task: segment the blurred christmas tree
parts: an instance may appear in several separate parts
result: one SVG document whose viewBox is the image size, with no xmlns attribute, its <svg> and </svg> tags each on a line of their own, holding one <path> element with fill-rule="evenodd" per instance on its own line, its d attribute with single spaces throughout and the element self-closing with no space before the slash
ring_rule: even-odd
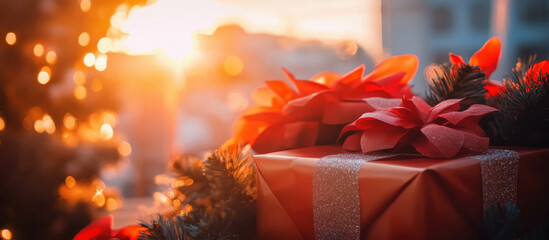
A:
<svg viewBox="0 0 549 240">
<path fill-rule="evenodd" d="M 17 0 L 0 0 L 0 207 L 0 229 L 3 238 L 24 239 L 70 239 L 92 219 L 94 207 L 115 208 L 118 204 L 98 178 L 99 171 L 104 165 L 115 162 L 123 155 L 128 154 L 129 143 L 120 141 L 114 134 L 113 128 L 117 120 L 115 112 L 118 107 L 112 89 L 96 77 L 98 71 L 103 71 L 107 66 L 108 39 L 104 38 L 110 25 L 111 17 L 118 6 L 130 6 L 144 2 L 144 0 Z"/>
</svg>

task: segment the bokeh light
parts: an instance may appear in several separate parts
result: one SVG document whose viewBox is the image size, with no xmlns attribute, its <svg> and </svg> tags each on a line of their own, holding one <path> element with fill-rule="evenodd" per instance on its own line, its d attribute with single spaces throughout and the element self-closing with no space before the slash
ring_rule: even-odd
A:
<svg viewBox="0 0 549 240">
<path fill-rule="evenodd" d="M 95 61 L 95 69 L 99 71 L 104 71 L 107 67 L 107 55 L 103 54 L 99 54 L 97 57 L 97 59 Z"/>
<path fill-rule="evenodd" d="M 3 131 L 5 128 L 5 122 L 4 118 L 0 117 L 0 131 Z"/>
<path fill-rule="evenodd" d="M 91 6 L 91 0 L 81 0 L 80 5 L 80 9 L 81 7 L 82 12 L 88 12 L 90 10 Z"/>
<path fill-rule="evenodd" d="M 75 178 L 71 176 L 67 176 L 65 179 L 65 184 L 68 188 L 72 188 L 75 187 L 76 183 L 76 182 Z"/>
<path fill-rule="evenodd" d="M 131 145 L 126 141 L 122 141 L 124 142 L 121 142 L 117 149 L 119 154 L 124 157 L 126 157 L 130 155 L 132 150 L 131 147 Z"/>
<path fill-rule="evenodd" d="M 48 51 L 48 53 L 46 55 L 46 62 L 52 65 L 56 63 L 57 61 L 57 55 L 55 51 L 51 50 L 52 51 Z"/>
<path fill-rule="evenodd" d="M 100 134 L 103 139 L 108 140 L 112 138 L 114 133 L 111 125 L 107 123 L 105 123 L 101 126 L 100 130 Z"/>
<path fill-rule="evenodd" d="M 91 67 L 95 64 L 96 60 L 95 56 L 94 54 L 90 52 L 90 53 L 85 54 L 84 59 L 83 57 L 83 61 L 85 65 L 85 66 L 90 67 Z"/>
<path fill-rule="evenodd" d="M 51 70 L 49 67 L 45 66 L 44 67 L 43 66 L 37 76 L 37 81 L 41 84 L 43 85 L 48 83 L 50 81 L 51 77 Z"/>
<path fill-rule="evenodd" d="M 73 80 L 75 84 L 80 85 L 84 85 L 86 82 L 86 76 L 84 72 L 79 70 L 78 70 L 74 72 L 73 76 Z"/>
<path fill-rule="evenodd" d="M 89 44 L 90 40 L 90 36 L 87 32 L 83 32 L 79 35 L 78 40 L 78 42 L 80 46 L 87 46 Z"/>
<path fill-rule="evenodd" d="M 6 35 L 5 40 L 8 45 L 14 45 L 16 43 L 17 39 L 16 34 L 12 32 L 8 32 Z"/>
<path fill-rule="evenodd" d="M 107 53 L 111 48 L 111 40 L 109 38 L 103 37 L 105 38 L 102 38 L 98 41 L 97 46 L 98 51 L 102 53 Z"/>
<path fill-rule="evenodd" d="M 87 91 L 85 87 L 79 85 L 74 88 L 74 95 L 76 99 L 81 100 L 85 99 L 87 95 Z"/>
<path fill-rule="evenodd" d="M 40 57 L 43 56 L 43 55 L 45 51 L 44 46 L 41 44 L 36 44 L 33 49 L 33 53 L 36 57 Z"/>
<path fill-rule="evenodd" d="M 231 76 L 235 76 L 239 75 L 242 71 L 244 67 L 244 65 L 241 59 L 237 56 L 236 56 L 233 55 L 226 58 L 223 65 L 226 73 Z"/>
<path fill-rule="evenodd" d="M 64 126 L 68 129 L 71 130 L 75 128 L 76 126 L 76 119 L 72 114 L 68 113 L 66 114 L 65 115 L 63 121 Z"/>
<path fill-rule="evenodd" d="M 12 234 L 10 230 L 6 229 L 2 229 L 0 232 L 1 237 L 6 240 L 11 240 L 12 238 Z"/>
</svg>

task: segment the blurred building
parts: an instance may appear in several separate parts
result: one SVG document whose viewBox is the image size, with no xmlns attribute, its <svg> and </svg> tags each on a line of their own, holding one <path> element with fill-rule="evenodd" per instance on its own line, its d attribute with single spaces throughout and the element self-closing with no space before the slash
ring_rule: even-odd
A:
<svg viewBox="0 0 549 240">
<path fill-rule="evenodd" d="M 515 64 L 518 58 L 526 58 L 532 54 L 537 54 L 539 59 L 549 59 L 549 0 L 464 0 L 460 1 L 444 0 L 382 0 L 383 47 L 393 55 L 408 53 L 416 54 L 420 60 L 420 69 L 424 69 L 430 63 L 437 63 L 448 62 L 448 52 L 464 56 L 465 61 L 476 51 L 492 36 L 498 36 L 502 41 L 502 54 L 498 70 L 493 75 L 494 79 L 501 80 Z M 418 74 L 414 80 L 416 92 L 422 93 L 424 84 L 422 74 Z"/>
<path fill-rule="evenodd" d="M 248 107 L 253 103 L 251 97 L 254 89 L 264 84 L 264 81 L 277 79 L 288 81 L 284 75 L 281 68 L 285 68 L 301 79 L 308 79 L 318 73 L 325 71 L 345 73 L 364 63 L 370 71 L 374 66 L 374 60 L 355 41 L 345 40 L 330 44 L 316 40 L 303 40 L 292 37 L 260 33 L 248 33 L 238 25 L 221 26 L 211 35 L 201 35 L 197 40 L 197 54 L 192 54 L 184 69 L 185 77 L 185 86 L 181 93 L 178 113 L 176 142 L 180 152 L 193 155 L 200 155 L 205 152 L 217 148 L 232 136 L 232 125 L 235 119 Z"/>
</svg>

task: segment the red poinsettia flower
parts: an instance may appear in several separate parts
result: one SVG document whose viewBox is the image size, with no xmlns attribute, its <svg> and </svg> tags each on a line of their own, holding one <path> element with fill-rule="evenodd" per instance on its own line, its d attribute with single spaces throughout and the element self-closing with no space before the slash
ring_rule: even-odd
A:
<svg viewBox="0 0 549 240">
<path fill-rule="evenodd" d="M 463 111 L 459 111 L 461 99 L 450 99 L 431 107 L 418 96 L 410 98 L 403 97 L 399 106 L 363 114 L 359 119 L 345 127 L 342 132 L 343 136 L 347 135 L 343 145 L 344 149 L 352 151 L 361 151 L 365 153 L 374 151 L 390 149 L 397 151 L 407 151 L 411 146 L 419 153 L 427 157 L 440 158 L 450 158 L 461 152 L 484 152 L 488 149 L 489 139 L 478 125 L 478 121 L 485 116 L 498 110 L 487 105 L 475 104 Z"/>
<path fill-rule="evenodd" d="M 537 82 L 539 79 L 540 75 L 542 76 L 546 76 L 549 72 L 549 62 L 548 60 L 544 60 L 539 62 L 535 64 L 527 71 L 526 76 L 526 80 L 531 81 L 530 84 L 539 83 Z"/>
<path fill-rule="evenodd" d="M 90 224 L 83 229 L 75 236 L 73 240 L 92 240 L 90 239 L 99 240 L 109 240 L 113 239 L 126 240 L 137 240 L 141 233 L 145 228 L 138 225 L 133 225 L 125 227 L 119 230 L 112 230 L 112 216 L 106 216 L 108 217 L 101 218 Z"/>
<path fill-rule="evenodd" d="M 497 81 L 490 80 L 490 77 L 497 67 L 498 62 L 500 57 L 501 49 L 501 42 L 498 37 L 493 37 L 486 42 L 481 49 L 474 53 L 470 60 L 468 65 L 473 66 L 479 67 L 481 72 L 485 73 L 486 84 L 485 87 L 488 96 L 493 97 L 499 96 L 499 92 L 503 90 L 504 88 L 503 84 Z M 461 56 L 449 53 L 450 62 L 455 65 L 466 64 Z"/>
<path fill-rule="evenodd" d="M 309 80 L 299 80 L 285 70 L 286 75 L 296 88 L 290 87 L 285 81 L 267 81 L 265 86 L 256 90 L 253 95 L 256 104 L 248 109 L 235 123 L 235 137 L 229 141 L 226 145 L 237 143 L 249 143 L 256 152 L 260 153 L 325 144 L 335 143 L 340 130 L 346 124 L 350 123 L 364 112 L 375 110 L 379 106 L 372 106 L 363 101 L 362 98 L 373 97 L 398 98 L 412 95 L 408 83 L 414 75 L 417 69 L 418 63 L 417 57 L 413 55 L 402 55 L 389 58 L 381 63 L 369 74 L 364 77 L 364 65 L 344 75 L 333 73 L 324 73 L 318 74 Z"/>
</svg>

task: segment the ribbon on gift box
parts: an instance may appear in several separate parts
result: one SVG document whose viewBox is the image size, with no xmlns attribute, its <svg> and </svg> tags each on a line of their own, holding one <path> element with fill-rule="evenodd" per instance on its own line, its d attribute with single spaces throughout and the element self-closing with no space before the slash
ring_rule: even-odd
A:
<svg viewBox="0 0 549 240">
<path fill-rule="evenodd" d="M 366 154 L 349 153 L 329 155 L 322 158 L 315 164 L 313 174 L 313 206 L 315 239 L 360 239 L 360 203 L 359 194 L 358 175 L 361 165 L 369 161 L 386 159 L 398 156 L 394 154 L 374 153 Z M 517 190 L 519 157 L 518 153 L 510 150 L 496 149 L 489 149 L 485 154 L 472 156 L 480 161 L 483 201 L 484 209 L 494 204 L 511 202 L 516 204 L 517 198 Z"/>
</svg>

